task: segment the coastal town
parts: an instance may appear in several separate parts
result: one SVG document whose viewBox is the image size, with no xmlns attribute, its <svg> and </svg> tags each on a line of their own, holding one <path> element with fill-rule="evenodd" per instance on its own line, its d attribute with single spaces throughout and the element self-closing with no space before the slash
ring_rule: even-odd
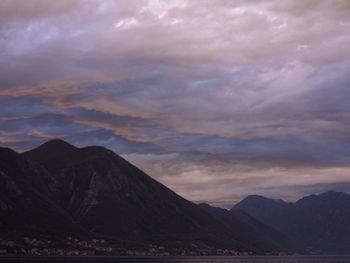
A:
<svg viewBox="0 0 350 263">
<path fill-rule="evenodd" d="M 68 237 L 63 241 L 56 243 L 50 240 L 25 237 L 16 241 L 10 240 L 0 240 L 0 256 L 14 255 L 23 256 L 246 256 L 253 255 L 253 252 L 241 252 L 230 249 L 221 249 L 210 247 L 200 247 L 194 244 L 190 244 L 189 246 L 180 248 L 172 247 L 167 247 L 160 245 L 127 246 L 118 246 L 103 239 L 81 240 L 75 237 Z M 276 256 L 281 254 L 276 252 Z"/>
</svg>

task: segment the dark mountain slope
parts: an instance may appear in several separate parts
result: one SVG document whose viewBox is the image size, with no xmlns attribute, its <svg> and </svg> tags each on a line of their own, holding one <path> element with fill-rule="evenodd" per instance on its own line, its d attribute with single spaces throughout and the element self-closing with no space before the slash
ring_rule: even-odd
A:
<svg viewBox="0 0 350 263">
<path fill-rule="evenodd" d="M 248 246 L 233 236 L 228 227 L 212 216 L 159 183 L 125 160 L 111 151 L 101 147 L 88 147 L 80 149 L 61 146 L 56 140 L 54 148 L 50 142 L 38 148 L 23 154 L 28 160 L 34 160 L 52 174 L 54 194 L 62 207 L 82 226 L 94 235 L 99 235 L 131 241 L 161 243 L 170 243 L 181 242 L 185 244 L 195 243 L 237 248 L 243 250 L 251 250 Z M 58 155 L 55 147 L 69 149 L 62 155 Z"/>
<path fill-rule="evenodd" d="M 349 253 L 350 249 L 350 194 L 331 191 L 318 195 L 313 195 L 305 197 L 294 203 L 287 203 L 266 198 L 260 197 L 258 198 L 250 196 L 234 206 L 234 209 L 240 209 L 246 212 L 256 219 L 280 231 L 293 240 L 309 248 L 310 250 L 325 253 Z"/>
<path fill-rule="evenodd" d="M 0 222 L 1 238 L 8 236 L 46 236 L 57 238 L 75 235 L 86 235 L 90 237 L 101 237 L 125 243 L 151 244 L 160 244 L 168 246 L 191 246 L 195 244 L 202 246 L 211 246 L 260 253 L 271 251 L 287 250 L 284 245 L 289 246 L 278 235 L 247 216 L 239 213 L 231 213 L 236 216 L 224 220 L 210 211 L 203 209 L 181 197 L 111 151 L 101 147 L 94 147 L 77 148 L 61 140 L 53 140 L 37 148 L 19 155 L 10 149 L 0 148 Z M 266 238 L 262 234 L 272 235 Z M 254 241 L 255 234 L 258 238 Z"/>
<path fill-rule="evenodd" d="M 294 251 L 301 251 L 301 249 L 299 248 L 283 235 L 279 232 L 258 221 L 246 213 L 238 209 L 228 210 L 221 208 L 211 206 L 207 204 L 199 204 L 200 207 L 219 219 L 224 223 L 228 225 L 232 230 L 237 238 L 243 241 L 248 244 L 252 247 L 256 247 L 256 249 L 262 248 L 266 251 L 283 251 L 287 248 L 294 249 Z"/>
<path fill-rule="evenodd" d="M 299 220 L 294 204 L 289 203 L 279 200 L 270 199 L 262 196 L 256 195 L 250 195 L 234 206 L 232 210 L 239 209 L 247 213 L 256 219 L 266 224 L 267 225 L 272 226 L 278 230 L 283 229 L 287 223 L 289 225 L 288 232 L 283 231 L 284 234 L 288 234 L 288 237 L 297 238 L 300 232 L 298 220 Z M 269 222 L 268 224 L 265 222 Z"/>
<path fill-rule="evenodd" d="M 73 233 L 79 235 L 84 233 L 81 228 L 74 224 L 71 217 L 59 206 L 55 203 L 49 187 L 48 187 L 53 181 L 48 172 L 40 166 L 36 166 L 31 163 L 12 150 L 5 148 L 0 148 L 0 223 L 1 237 L 14 237 L 17 235 L 23 236 L 32 234 L 37 236 L 46 235 L 62 236 L 68 233 Z"/>
</svg>

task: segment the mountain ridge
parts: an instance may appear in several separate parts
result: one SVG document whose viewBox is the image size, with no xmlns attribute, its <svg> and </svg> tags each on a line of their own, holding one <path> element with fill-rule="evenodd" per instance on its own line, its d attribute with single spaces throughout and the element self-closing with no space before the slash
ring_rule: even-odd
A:
<svg viewBox="0 0 350 263">
<path fill-rule="evenodd" d="M 43 200 L 39 200 L 31 194 L 26 197 L 30 202 L 33 211 L 24 211 L 19 218 L 33 218 L 33 224 L 32 233 L 50 235 L 46 228 L 40 229 L 41 219 L 47 219 L 49 228 L 54 228 L 63 234 L 71 231 L 81 235 L 108 238 L 125 242 L 138 242 L 146 244 L 156 243 L 160 244 L 190 246 L 192 244 L 225 248 L 232 248 L 242 251 L 254 251 L 254 253 L 264 253 L 268 250 L 264 244 L 258 243 L 253 246 L 238 235 L 230 227 L 215 216 L 191 202 L 183 198 L 142 171 L 115 153 L 103 147 L 93 146 L 79 148 L 57 139 L 20 154 L 13 152 L 7 155 L 16 156 L 18 163 L 14 162 L 9 168 L 19 169 L 21 176 L 31 178 L 38 178 L 38 182 L 27 180 L 19 187 L 37 189 L 43 196 Z M 49 200 L 54 211 L 48 215 L 40 209 L 35 207 L 35 203 L 48 205 Z M 270 250 L 290 250 L 275 245 L 271 242 Z M 1 162 L 0 171 L 5 171 L 7 166 L 6 162 Z M 16 177 L 10 169 L 6 172 L 8 177 Z M 58 218 L 67 218 L 64 224 L 60 224 Z M 34 168 L 24 172 L 27 164 Z M 4 222 L 5 226 L 12 226 L 10 222 Z M 27 223 L 21 221 L 21 227 Z"/>
<path fill-rule="evenodd" d="M 26 152 L 18 153 L 8 148 L 0 148 L 0 230 L 4 236 L 37 235 L 64 237 L 62 236 L 73 235 L 92 238 L 97 237 L 109 238 L 119 242 L 136 242 L 144 244 L 165 244 L 171 246 L 189 246 L 194 245 L 235 249 L 239 251 L 251 251 L 258 254 L 282 252 L 344 253 L 348 251 L 347 245 L 350 241 L 350 195 L 340 192 L 330 191 L 317 195 L 306 196 L 293 203 L 286 202 L 280 199 L 272 199 L 257 195 L 250 195 L 228 210 L 204 204 L 197 205 L 185 199 L 109 149 L 99 146 L 76 147 L 60 139 L 54 139 Z"/>
<path fill-rule="evenodd" d="M 285 235 L 295 242 L 302 244 L 310 250 L 316 253 L 349 253 L 350 235 L 350 195 L 346 193 L 333 191 L 328 191 L 323 193 L 310 195 L 301 198 L 292 204 L 287 202 L 279 203 L 272 199 L 266 198 L 257 200 L 247 197 L 240 202 L 234 205 L 232 209 L 240 209 L 251 215 L 252 217 L 277 230 Z"/>
<path fill-rule="evenodd" d="M 239 235 L 245 232 L 245 236 L 239 237 L 254 246 L 256 244 L 262 243 L 266 246 L 265 249 L 270 250 L 272 249 L 271 244 L 273 244 L 273 247 L 278 247 L 282 250 L 287 247 L 291 248 L 291 250 L 298 251 L 302 251 L 302 249 L 296 244 L 274 229 L 269 227 L 266 225 L 255 219 L 248 214 L 241 210 L 237 209 L 228 210 L 223 208 L 214 207 L 206 203 L 202 203 L 198 205 L 221 220 L 226 224 L 233 230 L 240 229 L 245 231 L 235 233 Z"/>
</svg>

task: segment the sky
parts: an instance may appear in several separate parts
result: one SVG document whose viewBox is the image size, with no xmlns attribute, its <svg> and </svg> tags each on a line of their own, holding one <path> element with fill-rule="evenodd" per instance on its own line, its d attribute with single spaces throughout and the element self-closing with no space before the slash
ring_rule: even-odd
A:
<svg viewBox="0 0 350 263">
<path fill-rule="evenodd" d="M 63 0 L 57 1 L 35 0 L 0 0 L 0 146 L 12 148 L 20 152 L 33 148 L 52 138 L 61 138 L 80 147 L 91 145 L 101 145 L 113 150 L 167 186 L 191 201 L 228 207 L 251 193 L 293 201 L 305 195 L 331 190 L 350 192 L 350 0 L 166 0 Z"/>
</svg>

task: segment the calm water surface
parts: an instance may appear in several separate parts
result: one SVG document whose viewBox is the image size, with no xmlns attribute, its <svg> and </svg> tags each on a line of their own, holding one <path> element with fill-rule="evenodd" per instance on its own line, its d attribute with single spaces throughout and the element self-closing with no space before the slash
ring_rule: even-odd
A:
<svg viewBox="0 0 350 263">
<path fill-rule="evenodd" d="M 9 262 L 10 263 L 19 262 L 27 263 L 42 262 L 47 262 L 51 263 L 54 262 L 61 263 L 65 262 L 70 263 L 82 262 L 99 263 L 105 263 L 136 262 L 162 262 L 195 263 L 203 262 L 204 263 L 244 263 L 319 263 L 350 263 L 350 256 L 318 256 L 314 257 L 310 256 L 295 256 L 291 257 L 28 257 L 24 258 L 18 257 L 0 257 L 0 263 Z"/>
</svg>

